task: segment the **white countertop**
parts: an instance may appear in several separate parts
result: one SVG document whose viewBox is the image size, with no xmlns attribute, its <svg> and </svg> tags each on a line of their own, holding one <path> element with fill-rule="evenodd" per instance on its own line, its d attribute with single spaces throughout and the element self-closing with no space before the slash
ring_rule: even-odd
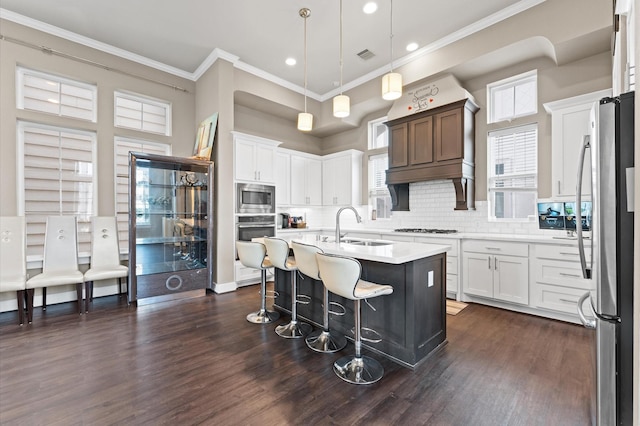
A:
<svg viewBox="0 0 640 426">
<path fill-rule="evenodd" d="M 427 244 L 421 243 L 388 241 L 392 244 L 379 246 L 363 246 L 344 243 L 336 244 L 331 237 L 327 242 L 320 241 L 316 239 L 316 234 L 307 233 L 298 236 L 284 237 L 283 239 L 296 241 L 317 246 L 326 253 L 352 257 L 358 259 L 374 261 L 392 264 L 400 264 L 436 255 L 451 250 L 451 246 L 446 244 Z"/>
</svg>

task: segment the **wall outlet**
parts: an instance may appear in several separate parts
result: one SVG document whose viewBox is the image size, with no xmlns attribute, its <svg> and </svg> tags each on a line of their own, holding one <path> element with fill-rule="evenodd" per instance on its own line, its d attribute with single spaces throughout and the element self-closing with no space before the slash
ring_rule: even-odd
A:
<svg viewBox="0 0 640 426">
<path fill-rule="evenodd" d="M 429 271 L 428 274 L 428 287 L 432 287 L 434 284 L 434 271 Z"/>
</svg>

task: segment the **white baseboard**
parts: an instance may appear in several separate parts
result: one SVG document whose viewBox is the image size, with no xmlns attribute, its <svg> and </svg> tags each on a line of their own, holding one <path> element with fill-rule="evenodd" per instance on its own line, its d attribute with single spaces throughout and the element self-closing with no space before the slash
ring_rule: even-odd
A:
<svg viewBox="0 0 640 426">
<path fill-rule="evenodd" d="M 212 290 L 216 293 L 220 294 L 221 293 L 225 293 L 237 290 L 238 286 L 236 282 L 234 280 L 233 282 L 223 283 L 213 283 L 212 288 Z"/>
</svg>

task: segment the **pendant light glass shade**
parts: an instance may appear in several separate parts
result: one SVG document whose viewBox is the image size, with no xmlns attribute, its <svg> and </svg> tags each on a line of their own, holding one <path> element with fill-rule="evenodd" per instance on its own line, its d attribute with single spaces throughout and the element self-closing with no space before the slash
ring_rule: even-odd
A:
<svg viewBox="0 0 640 426">
<path fill-rule="evenodd" d="M 383 99 L 388 100 L 394 100 L 400 98 L 402 94 L 402 74 L 391 72 L 383 76 L 382 81 L 382 95 Z"/>
<path fill-rule="evenodd" d="M 338 118 L 348 117 L 350 113 L 350 98 L 345 95 L 338 95 L 333 98 L 333 115 Z"/>
<path fill-rule="evenodd" d="M 304 112 L 302 112 L 298 114 L 298 119 L 297 126 L 298 130 L 303 131 L 311 131 L 313 126 L 313 115 L 310 113 Z"/>
</svg>

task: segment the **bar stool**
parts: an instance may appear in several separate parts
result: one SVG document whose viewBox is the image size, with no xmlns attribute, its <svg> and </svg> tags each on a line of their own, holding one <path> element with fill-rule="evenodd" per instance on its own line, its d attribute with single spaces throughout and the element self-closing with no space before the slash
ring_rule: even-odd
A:
<svg viewBox="0 0 640 426">
<path fill-rule="evenodd" d="M 242 264 L 247 267 L 257 269 L 261 271 L 261 307 L 259 311 L 250 313 L 246 317 L 247 321 L 258 324 L 263 324 L 270 323 L 276 320 L 281 316 L 277 311 L 271 311 L 266 309 L 266 279 L 267 269 L 273 267 L 270 261 L 266 256 L 266 249 L 264 244 L 258 242 L 236 241 L 236 247 L 239 259 Z"/>
<path fill-rule="evenodd" d="M 346 338 L 341 334 L 329 331 L 329 314 L 344 315 L 344 312 L 340 313 L 329 311 L 330 304 L 342 306 L 334 302 L 329 302 L 329 292 L 323 284 L 324 293 L 323 298 L 323 329 L 315 331 L 306 337 L 305 341 L 308 347 L 314 351 L 326 353 L 331 353 L 339 351 L 345 347 L 347 343 Z M 319 273 L 316 253 L 324 253 L 321 249 L 315 246 L 293 241 L 292 247 L 298 268 L 303 274 L 315 280 L 321 280 Z"/>
<path fill-rule="evenodd" d="M 304 337 L 312 331 L 312 327 L 310 324 L 297 322 L 297 303 L 300 303 L 297 294 L 297 278 L 298 268 L 294 258 L 289 256 L 289 245 L 285 240 L 272 237 L 268 237 L 264 239 L 267 252 L 273 266 L 284 271 L 291 272 L 291 321 L 287 324 L 277 326 L 275 331 L 280 336 L 286 338 L 300 338 Z"/>
<path fill-rule="evenodd" d="M 390 294 L 394 291 L 392 286 L 375 284 L 360 279 L 361 273 L 361 264 L 354 258 L 318 253 L 316 256 L 321 276 L 325 286 L 333 293 L 354 301 L 354 313 L 355 319 L 354 332 L 355 355 L 343 357 L 334 362 L 333 368 L 336 375 L 347 382 L 354 384 L 371 384 L 381 379 L 384 372 L 382 365 L 375 359 L 361 355 L 361 325 L 360 300 Z"/>
</svg>

